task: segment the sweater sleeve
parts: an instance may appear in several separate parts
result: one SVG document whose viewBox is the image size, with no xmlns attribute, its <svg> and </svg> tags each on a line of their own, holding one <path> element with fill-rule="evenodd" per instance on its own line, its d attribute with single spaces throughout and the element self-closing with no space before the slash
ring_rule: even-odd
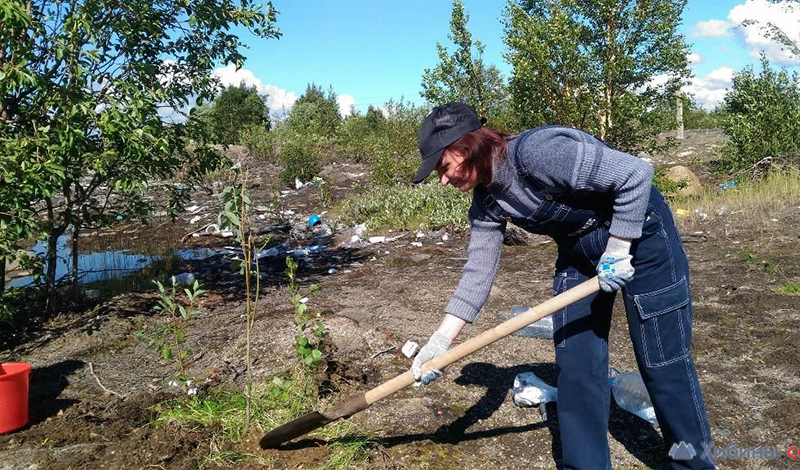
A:
<svg viewBox="0 0 800 470">
<path fill-rule="evenodd" d="M 481 309 L 488 298 L 497 270 L 500 258 L 502 243 L 506 225 L 506 220 L 495 217 L 486 210 L 482 198 L 488 194 L 476 188 L 469 213 L 470 227 L 470 240 L 467 250 L 467 261 L 462 271 L 462 276 L 444 311 L 471 323 L 476 320 Z"/>
<path fill-rule="evenodd" d="M 568 127 L 558 127 L 540 131 L 525 143 L 525 148 L 520 149 L 520 157 L 523 164 L 533 176 L 551 187 L 563 187 L 570 191 L 582 191 L 612 193 L 614 201 L 610 233 L 620 238 L 633 239 L 640 238 L 654 172 L 651 165 L 639 158 L 611 148 L 589 134 Z"/>
</svg>

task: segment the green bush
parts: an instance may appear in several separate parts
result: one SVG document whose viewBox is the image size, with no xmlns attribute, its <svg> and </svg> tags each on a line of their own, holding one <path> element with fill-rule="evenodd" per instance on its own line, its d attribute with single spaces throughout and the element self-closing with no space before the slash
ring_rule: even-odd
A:
<svg viewBox="0 0 800 470">
<path fill-rule="evenodd" d="M 241 144 L 248 148 L 252 156 L 260 160 L 270 163 L 278 162 L 280 137 L 281 130 L 270 130 L 266 127 L 262 125 L 252 125 L 244 128 L 240 135 Z"/>
<path fill-rule="evenodd" d="M 305 92 L 297 101 L 292 108 L 285 122 L 288 128 L 297 133 L 308 135 L 312 134 L 326 137 L 333 138 L 341 121 L 336 94 L 330 88 L 326 95 L 321 88 L 312 83 L 308 85 Z"/>
<path fill-rule="evenodd" d="M 456 229 L 466 229 L 469 225 L 467 216 L 472 196 L 449 186 L 443 187 L 437 184 L 423 184 L 418 186 L 401 185 L 377 187 L 368 192 L 343 201 L 335 209 L 339 222 L 349 225 L 365 223 L 371 233 L 384 232 L 390 229 L 397 230 L 411 230 L 448 227 Z"/>
<path fill-rule="evenodd" d="M 420 161 L 418 151 L 417 133 L 428 112 L 427 108 L 404 102 L 401 98 L 399 102 L 389 101 L 385 107 L 387 116 L 384 129 L 382 129 L 374 143 L 374 150 L 367 159 L 372 171 L 372 179 L 375 184 L 385 186 L 397 183 L 409 183 L 412 179 Z"/>
<path fill-rule="evenodd" d="M 281 144 L 280 151 L 280 160 L 284 168 L 280 175 L 280 179 L 282 183 L 288 186 L 293 186 L 296 178 L 305 183 L 309 181 L 320 173 L 320 160 L 323 149 L 326 143 L 325 139 L 319 137 L 315 135 L 302 135 L 291 132 L 286 134 Z"/>
<path fill-rule="evenodd" d="M 762 70 L 757 76 L 750 66 L 734 77 L 732 87 L 725 98 L 723 109 L 725 116 L 721 124 L 728 140 L 723 148 L 723 156 L 719 164 L 719 170 L 731 173 L 750 172 L 751 176 L 764 175 L 764 171 L 756 172 L 752 170 L 763 170 L 775 164 L 797 163 L 800 152 L 800 77 L 795 73 L 791 75 L 784 70 L 778 71 L 772 69 L 767 59 L 762 57 Z"/>
<path fill-rule="evenodd" d="M 673 199 L 678 195 L 678 191 L 688 185 L 688 180 L 686 179 L 679 182 L 674 181 L 666 177 L 666 172 L 669 167 L 667 166 L 661 166 L 654 169 L 653 185 L 668 199 Z"/>
</svg>

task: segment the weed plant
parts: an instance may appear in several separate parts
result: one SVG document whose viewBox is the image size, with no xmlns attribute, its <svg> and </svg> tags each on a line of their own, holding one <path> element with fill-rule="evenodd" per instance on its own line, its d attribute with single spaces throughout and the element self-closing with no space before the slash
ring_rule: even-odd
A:
<svg viewBox="0 0 800 470">
<path fill-rule="evenodd" d="M 448 227 L 456 229 L 466 229 L 469 225 L 467 214 L 471 203 L 471 196 L 449 186 L 445 187 L 435 184 L 425 184 L 417 186 L 400 185 L 374 188 L 370 191 L 348 199 L 337 205 L 334 211 L 340 222 L 346 225 L 365 223 L 371 233 L 381 233 L 390 230 L 412 230 Z"/>
<path fill-rule="evenodd" d="M 678 198 L 671 204 L 673 209 L 684 208 L 694 212 L 707 214 L 712 217 L 717 215 L 727 217 L 735 230 L 751 230 L 763 237 L 772 233 L 785 232 L 785 226 L 779 223 L 787 208 L 800 206 L 800 170 L 791 167 L 784 170 L 770 172 L 763 180 L 741 182 L 729 189 L 724 190 L 706 191 L 702 197 L 691 199 Z M 695 231 L 701 219 L 695 216 L 685 216 L 675 218 L 680 231 Z M 772 220 L 777 219 L 777 223 Z"/>
<path fill-rule="evenodd" d="M 186 357 L 191 353 L 185 346 L 185 333 L 188 326 L 199 313 L 198 307 L 198 298 L 206 292 L 200 288 L 199 282 L 195 281 L 191 290 L 186 287 L 183 291 L 186 297 L 186 302 L 180 300 L 177 280 L 173 277 L 170 291 L 160 281 L 154 281 L 159 290 L 158 302 L 154 309 L 162 315 L 163 319 L 159 321 L 153 340 L 163 359 L 167 361 L 173 360 L 177 366 L 179 373 L 174 379 L 188 388 L 189 382 L 186 372 Z"/>
</svg>

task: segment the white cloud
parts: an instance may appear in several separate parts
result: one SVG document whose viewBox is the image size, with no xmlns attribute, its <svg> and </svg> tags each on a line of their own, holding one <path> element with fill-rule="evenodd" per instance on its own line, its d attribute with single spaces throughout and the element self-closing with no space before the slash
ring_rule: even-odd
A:
<svg viewBox="0 0 800 470">
<path fill-rule="evenodd" d="M 337 96 L 337 103 L 339 107 L 340 114 L 344 117 L 350 116 L 351 111 L 351 107 L 355 105 L 355 101 L 354 97 L 348 94 L 342 94 Z"/>
<path fill-rule="evenodd" d="M 721 67 L 714 70 L 704 77 L 691 79 L 690 83 L 680 88 L 683 92 L 693 95 L 698 104 L 708 110 L 712 110 L 723 101 L 726 94 L 732 83 L 734 72 L 732 68 L 728 67 Z"/>
<path fill-rule="evenodd" d="M 790 39 L 796 43 L 800 43 L 800 7 L 795 2 L 787 1 L 776 3 L 771 3 L 766 0 L 748 0 L 743 4 L 735 6 L 729 13 L 728 19 L 739 27 L 735 31 L 749 49 L 751 57 L 759 57 L 762 50 L 770 60 L 782 65 L 793 65 L 800 64 L 800 57 L 792 56 L 790 52 L 767 36 L 765 30 L 766 23 L 772 23 L 786 33 Z M 755 21 L 756 24 L 745 26 L 741 24 L 747 20 Z"/>
<path fill-rule="evenodd" d="M 699 64 L 701 63 L 706 59 L 700 55 L 700 54 L 692 52 L 687 55 L 687 59 L 690 64 Z"/>
<path fill-rule="evenodd" d="M 289 92 L 272 84 L 263 84 L 261 80 L 250 70 L 244 68 L 237 70 L 232 63 L 224 67 L 215 69 L 214 74 L 219 78 L 221 83 L 226 86 L 237 85 L 243 82 L 247 85 L 255 87 L 259 94 L 267 95 L 267 104 L 270 110 L 276 112 L 288 111 L 293 105 L 297 99 L 297 95 L 293 92 Z"/>
<path fill-rule="evenodd" d="M 726 21 L 712 19 L 705 21 L 701 21 L 696 24 L 692 33 L 693 37 L 701 38 L 724 37 L 732 35 L 730 28 L 736 25 Z"/>
</svg>

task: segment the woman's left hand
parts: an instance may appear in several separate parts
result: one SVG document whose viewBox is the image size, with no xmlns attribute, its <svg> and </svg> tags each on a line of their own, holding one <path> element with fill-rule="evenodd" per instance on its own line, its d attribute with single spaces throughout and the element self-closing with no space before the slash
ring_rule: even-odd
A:
<svg viewBox="0 0 800 470">
<path fill-rule="evenodd" d="M 634 270 L 631 263 L 632 259 L 630 253 L 631 241 L 611 236 L 604 252 L 597 266 L 597 271 L 599 283 L 602 290 L 606 292 L 613 292 L 622 288 L 633 278 Z"/>
</svg>

